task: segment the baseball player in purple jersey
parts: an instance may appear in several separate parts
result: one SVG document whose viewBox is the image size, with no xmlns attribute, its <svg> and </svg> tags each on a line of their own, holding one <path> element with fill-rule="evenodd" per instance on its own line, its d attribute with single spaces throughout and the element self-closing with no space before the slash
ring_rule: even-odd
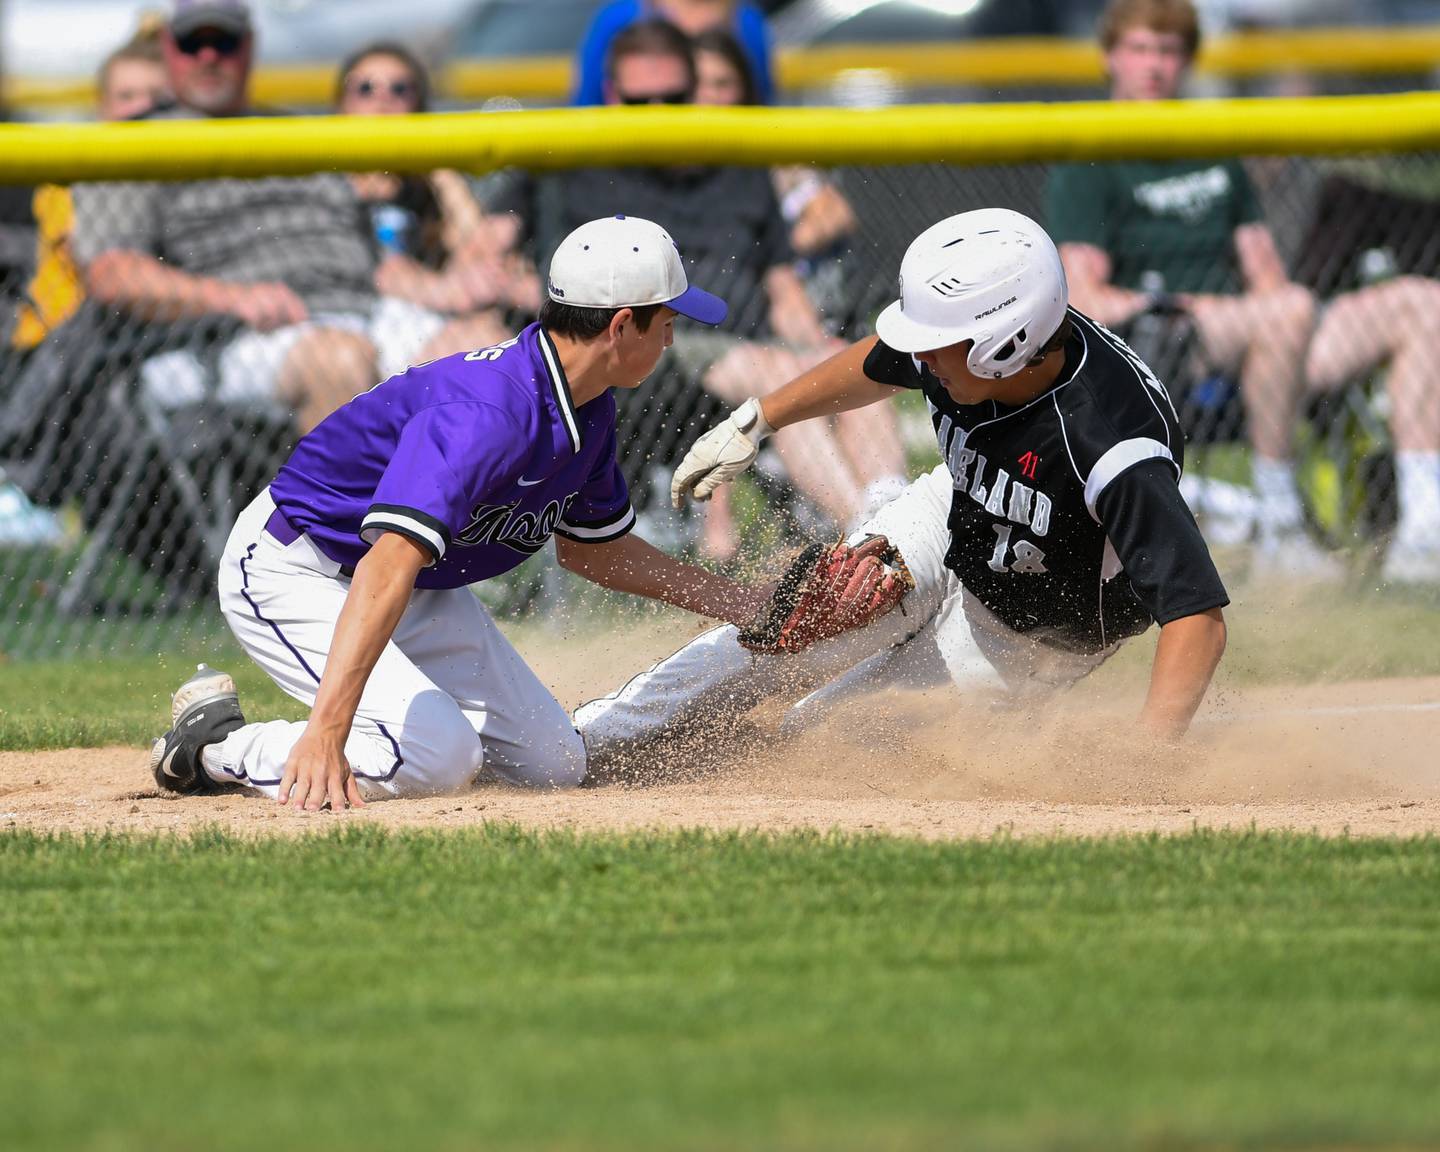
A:
<svg viewBox="0 0 1440 1152">
<path fill-rule="evenodd" d="M 553 534 L 560 564 L 605 587 L 652 597 L 718 619 L 739 622 L 751 618 L 766 591 L 742 586 L 666 556 L 630 533 L 635 518 L 617 461 L 613 387 L 635 387 L 652 371 L 671 338 L 676 313 L 713 325 L 726 315 L 723 301 L 689 284 L 671 237 L 649 220 L 617 217 L 588 222 L 565 239 L 552 260 L 548 298 L 537 322 L 501 345 L 430 362 L 390 378 L 335 412 L 302 440 L 272 483 L 240 516 L 226 547 L 218 582 L 222 611 L 245 650 L 286 692 L 312 706 L 308 722 L 245 722 L 231 677 L 204 666 L 174 695 L 171 731 L 154 743 L 151 768 L 162 789 L 195 794 L 238 783 L 303 808 L 340 807 L 372 798 L 452 792 L 467 786 L 483 766 L 512 784 L 576 785 L 586 777 L 585 748 L 564 710 L 508 643 L 467 586 L 502 574 L 545 546 Z"/>
</svg>

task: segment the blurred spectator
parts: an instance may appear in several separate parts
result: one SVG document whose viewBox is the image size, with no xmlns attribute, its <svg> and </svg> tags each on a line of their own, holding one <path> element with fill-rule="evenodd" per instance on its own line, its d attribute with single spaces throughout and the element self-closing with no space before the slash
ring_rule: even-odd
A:
<svg viewBox="0 0 1440 1152">
<path fill-rule="evenodd" d="M 85 271 L 87 289 L 96 300 L 145 319 L 165 322 L 216 315 L 238 318 L 244 326 L 219 352 L 216 396 L 223 401 L 237 403 L 278 400 L 292 409 L 302 433 L 360 391 L 413 363 L 444 324 L 440 317 L 412 303 L 377 294 L 376 259 L 354 190 L 345 175 L 327 174 L 309 177 L 80 185 L 75 188 L 74 254 Z M 164 59 L 177 104 L 151 112 L 150 117 L 224 117 L 255 113 L 247 92 L 255 43 L 249 9 L 243 0 L 178 0 L 162 38 Z M 172 404 L 206 396 L 206 375 L 192 352 L 174 351 L 148 361 L 141 373 L 147 388 Z"/>
<path fill-rule="evenodd" d="M 35 255 L 37 228 L 33 208 L 33 191 L 29 186 L 0 185 L 0 370 L 0 449 L 0 547 L 54 545 L 64 538 L 58 519 L 49 510 L 36 507 L 23 490 L 9 479 L 5 465 L 13 447 L 8 412 L 14 405 L 12 390 L 18 371 L 8 351 L 15 328 L 23 315 L 25 283 L 32 270 Z M 8 110 L 0 104 L 0 123 L 9 119 Z"/>
<path fill-rule="evenodd" d="M 0 350 L 8 345 L 23 284 L 30 271 L 34 255 L 36 227 L 32 206 L 33 188 L 20 185 L 0 185 Z M 0 91 L 0 123 L 10 120 L 10 112 L 3 102 L 3 91 Z"/>
<path fill-rule="evenodd" d="M 820 308 L 822 316 L 841 303 L 840 255 L 845 241 L 856 231 L 857 220 L 851 205 L 833 181 L 817 169 L 799 164 L 773 169 L 772 176 L 791 245 L 798 258 L 797 268 L 811 297 Z M 762 104 L 743 48 L 728 30 L 715 26 L 692 38 L 697 66 L 696 104 L 723 106 Z"/>
<path fill-rule="evenodd" d="M 143 23 L 132 39 L 108 56 L 101 66 L 97 78 L 97 116 L 107 122 L 141 117 L 156 107 L 173 101 L 162 48 L 164 22 L 152 13 Z"/>
<path fill-rule="evenodd" d="M 539 305 L 536 281 L 511 253 L 515 245 L 517 228 L 513 217 L 486 215 L 463 176 L 453 170 L 441 170 L 422 177 L 381 172 L 351 175 L 350 180 L 369 216 L 378 252 L 377 284 L 382 293 L 415 303 L 451 318 L 425 351 L 425 358 L 497 344 L 510 334 L 496 308 L 518 307 L 533 312 Z M 385 41 L 365 47 L 341 64 L 336 95 L 336 111 L 350 115 L 398 115 L 429 111 L 431 85 L 425 66 L 403 45 Z"/>
<path fill-rule="evenodd" d="M 636 215 L 659 222 L 675 239 L 695 277 L 725 298 L 731 312 L 719 330 L 690 327 L 667 353 L 660 370 L 677 371 L 731 405 L 774 388 L 831 355 L 841 344 L 826 334 L 796 272 L 784 224 L 767 171 L 737 167 L 580 169 L 535 185 L 525 208 L 544 264 L 559 239 L 584 220 L 611 213 Z M 781 429 L 774 441 L 794 486 L 840 525 L 852 525 L 903 487 L 903 454 L 893 416 L 866 410 L 836 416 L 833 427 L 815 420 Z M 614 39 L 605 90 L 610 104 L 689 103 L 697 80 L 689 38 L 670 24 L 656 20 L 632 25 Z M 734 539 L 722 516 L 707 518 L 705 552 L 723 560 L 734 551 Z"/>
<path fill-rule="evenodd" d="M 75 313 L 84 297 L 83 280 L 70 249 L 74 215 L 70 188 L 46 184 L 35 190 L 33 208 L 38 230 L 38 248 L 34 274 L 30 280 L 13 336 L 14 346 L 25 351 L 35 347 Z M 133 38 L 105 58 L 97 77 L 97 116 L 106 122 L 140 117 L 171 98 L 161 46 L 162 20 L 147 20 Z"/>
<path fill-rule="evenodd" d="M 1129 336 L 1142 316 L 1183 317 L 1193 324 L 1205 372 L 1238 373 L 1253 454 L 1252 473 L 1258 499 L 1258 538 L 1252 574 L 1335 580 L 1344 574 L 1340 562 L 1314 544 L 1305 531 L 1293 460 L 1293 440 L 1304 379 L 1305 355 L 1316 313 L 1313 295 L 1290 279 L 1245 170 L 1238 159 L 1155 161 L 1056 166 L 1047 189 L 1049 229 L 1060 249 L 1075 307 Z M 1100 34 L 1114 100 L 1155 100 L 1176 98 L 1200 43 L 1197 15 L 1189 0 L 1112 0 L 1102 17 Z"/>
<path fill-rule="evenodd" d="M 0 185 L 0 338 L 0 349 L 8 344 L 22 306 L 24 285 L 32 270 L 36 245 L 37 227 L 33 207 L 34 191 L 30 186 Z"/>
<path fill-rule="evenodd" d="M 1395 456 L 1399 521 L 1385 556 L 1381 578 L 1388 582 L 1440 584 L 1440 352 L 1433 337 L 1440 323 L 1440 261 L 1436 260 L 1434 239 L 1440 226 L 1440 203 L 1376 185 L 1356 176 L 1334 172 L 1321 187 L 1311 228 L 1300 249 L 1298 279 L 1327 295 L 1342 287 L 1322 310 L 1306 362 L 1306 381 L 1313 390 L 1332 390 L 1383 367 Z"/>
<path fill-rule="evenodd" d="M 754 83 L 755 103 L 769 104 L 774 100 L 770 41 L 763 11 L 755 4 L 733 0 L 614 0 L 596 13 L 584 37 L 577 61 L 577 85 L 573 103 L 579 105 L 595 105 L 606 103 L 604 88 L 607 63 L 612 42 L 618 34 L 631 25 L 656 18 L 666 20 L 691 37 L 715 27 L 729 29 L 743 47 Z"/>
</svg>

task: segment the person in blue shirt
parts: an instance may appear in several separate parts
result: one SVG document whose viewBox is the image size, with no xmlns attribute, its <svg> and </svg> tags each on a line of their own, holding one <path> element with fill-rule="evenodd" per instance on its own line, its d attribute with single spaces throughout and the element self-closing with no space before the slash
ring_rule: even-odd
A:
<svg viewBox="0 0 1440 1152">
<path fill-rule="evenodd" d="M 577 80 L 572 103 L 583 106 L 603 104 L 606 60 L 610 43 L 620 31 L 644 19 L 662 18 L 675 25 L 688 35 L 693 36 L 713 27 L 724 27 L 733 32 L 743 47 L 750 63 L 759 103 L 772 104 L 775 98 L 770 39 L 763 12 L 755 4 L 733 0 L 614 0 L 597 12 L 582 42 L 577 59 Z"/>
</svg>

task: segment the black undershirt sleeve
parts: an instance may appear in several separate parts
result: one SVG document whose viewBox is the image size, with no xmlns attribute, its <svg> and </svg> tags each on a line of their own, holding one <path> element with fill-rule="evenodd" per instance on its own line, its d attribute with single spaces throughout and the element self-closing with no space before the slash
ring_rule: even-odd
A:
<svg viewBox="0 0 1440 1152">
<path fill-rule="evenodd" d="M 1132 466 L 1110 483 L 1097 501 L 1096 510 L 1125 571 L 1118 579 L 1128 578 L 1138 598 L 1160 625 L 1229 604 L 1229 599 L 1195 519 L 1178 488 L 1173 464 L 1163 459 L 1152 459 Z"/>
<path fill-rule="evenodd" d="M 875 382 L 891 386 L 912 389 L 923 389 L 923 379 L 910 354 L 896 351 L 878 339 L 864 361 L 863 370 L 866 377 Z"/>
</svg>

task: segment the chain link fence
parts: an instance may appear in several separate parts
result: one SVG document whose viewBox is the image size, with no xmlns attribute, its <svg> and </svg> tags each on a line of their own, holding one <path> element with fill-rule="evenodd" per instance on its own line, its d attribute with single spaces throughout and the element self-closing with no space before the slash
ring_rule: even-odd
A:
<svg viewBox="0 0 1440 1152">
<path fill-rule="evenodd" d="M 341 176 L 165 185 L 146 204 L 158 265 L 105 261 L 94 237 L 107 237 L 122 250 L 135 231 L 133 198 L 123 188 L 9 190 L 0 259 L 0 652 L 17 659 L 162 645 L 175 630 L 215 626 L 210 605 L 217 557 L 236 512 L 266 484 L 306 425 L 401 362 L 497 339 L 533 315 L 547 240 L 536 219 L 512 230 L 499 213 L 517 206 L 515 173 L 468 182 L 478 202 L 491 208 L 492 248 L 465 271 L 470 294 L 451 308 L 434 286 L 463 278 L 444 258 L 411 246 L 430 287 L 411 290 L 382 271 L 396 218 L 365 212 Z M 1312 538 L 1367 558 L 1384 550 L 1406 495 L 1436 488 L 1396 478 L 1397 432 L 1411 455 L 1440 450 L 1440 374 L 1430 362 L 1440 320 L 1440 164 L 1435 157 L 1408 155 L 1365 160 L 1278 158 L 1244 162 L 1285 265 L 1313 302 L 1306 339 L 1325 332 L 1338 351 L 1324 381 L 1304 380 L 1294 415 L 1298 474 Z M 938 165 L 850 167 L 779 185 L 792 236 L 804 211 L 796 185 L 837 191 L 850 218 L 795 263 L 827 335 L 848 340 L 868 334 L 877 311 L 893 298 L 900 256 L 915 233 L 947 214 L 997 204 L 1046 220 L 1048 171 L 1043 165 L 967 167 Z M 1252 352 L 1221 364 L 1183 311 L 1154 308 L 1121 328 L 1170 386 L 1191 437 L 1191 471 L 1214 483 L 1190 488 L 1203 522 L 1221 545 L 1246 541 L 1258 506 L 1248 470 L 1255 443 Z M 730 406 L 722 390 L 702 386 L 710 360 L 675 356 L 639 391 L 622 397 L 622 459 L 639 509 L 660 529 L 667 472 L 692 438 Z M 754 232 L 712 236 L 690 268 L 695 283 L 741 292 L 727 338 L 788 346 L 768 298 L 767 253 L 778 250 L 757 218 Z M 271 292 L 185 303 L 164 278 L 177 269 L 224 281 L 230 260 Z M 816 511 L 772 469 L 763 497 L 815 529 Z M 294 297 L 324 336 L 308 343 L 274 335 L 288 329 Z M 901 420 L 912 447 L 911 469 L 923 462 L 923 414 L 912 410 Z M 716 205 L 701 198 L 688 220 L 660 220 L 680 239 Z M 584 183 L 580 173 L 565 173 L 539 182 L 562 190 Z M 1185 284 L 1135 283 L 1161 301 Z M 1440 506 L 1404 514 L 1440 528 Z M 154 286 L 117 282 L 126 272 L 156 277 Z M 784 380 L 757 377 L 750 386 L 763 393 Z M 1425 382 L 1397 397 L 1398 377 Z"/>
</svg>

